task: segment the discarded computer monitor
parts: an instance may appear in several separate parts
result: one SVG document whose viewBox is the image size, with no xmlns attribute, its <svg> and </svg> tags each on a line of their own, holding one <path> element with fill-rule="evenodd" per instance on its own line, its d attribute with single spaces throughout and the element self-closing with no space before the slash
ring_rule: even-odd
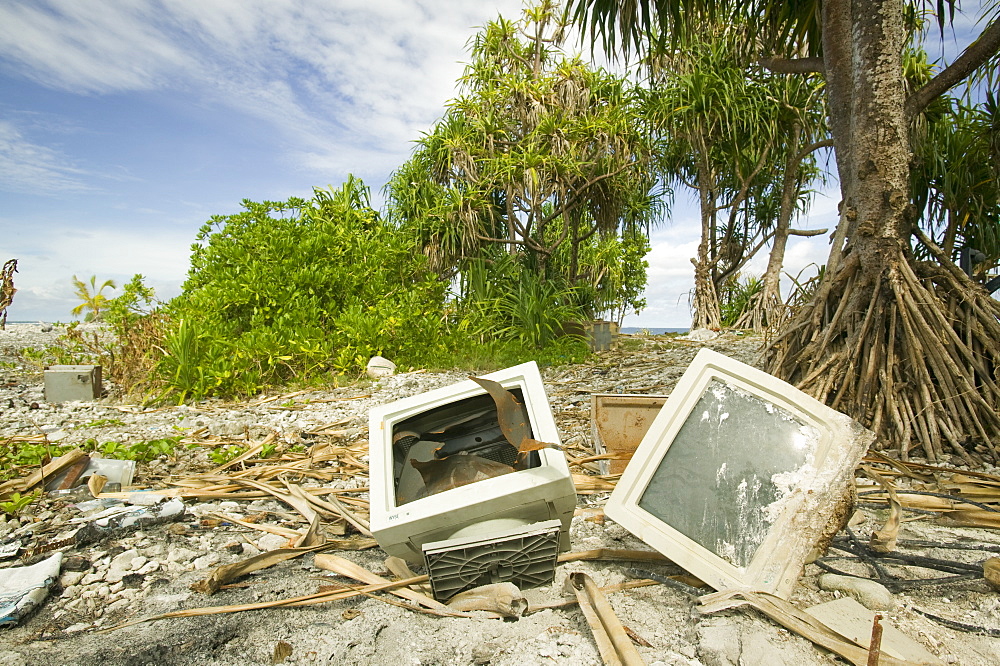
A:
<svg viewBox="0 0 1000 666">
<path fill-rule="evenodd" d="M 552 446 L 521 455 L 503 434 L 496 402 L 484 387 L 469 380 L 373 408 L 370 412 L 370 529 L 381 547 L 390 554 L 427 566 L 436 597 L 446 598 L 465 589 L 486 583 L 512 581 L 523 587 L 543 584 L 552 578 L 558 552 L 569 548 L 568 531 L 576 505 L 575 488 L 563 452 Z M 511 392 L 532 438 L 558 446 L 560 440 L 536 363 L 530 362 L 483 376 Z"/>
<path fill-rule="evenodd" d="M 718 353 L 703 348 L 689 366 L 647 432 L 606 505 L 606 514 L 651 546 L 716 589 L 741 588 L 788 596 L 810 553 L 829 534 L 838 514 L 849 510 L 848 487 L 857 464 L 874 436 L 859 424 L 773 376 Z"/>
</svg>

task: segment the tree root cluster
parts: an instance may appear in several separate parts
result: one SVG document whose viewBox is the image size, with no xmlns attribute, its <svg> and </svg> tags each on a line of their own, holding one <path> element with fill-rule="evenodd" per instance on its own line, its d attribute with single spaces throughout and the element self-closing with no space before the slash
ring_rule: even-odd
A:
<svg viewBox="0 0 1000 666">
<path fill-rule="evenodd" d="M 864 271 L 856 257 L 848 255 L 836 277 L 828 282 L 811 304 L 802 308 L 765 350 L 765 369 L 838 410 L 848 414 L 877 434 L 876 448 L 897 450 L 902 459 L 919 454 L 934 462 L 954 453 L 971 466 L 1000 462 L 1000 415 L 998 409 L 1000 394 L 1000 304 L 941 254 L 938 264 L 909 262 L 900 250 L 897 257 L 887 257 L 878 272 Z"/>
<path fill-rule="evenodd" d="M 749 306 L 740 316 L 732 327 L 736 329 L 746 329 L 766 332 L 769 336 L 779 332 L 781 327 L 785 324 L 792 314 L 792 308 L 781 300 L 777 294 L 762 290 L 753 296 Z"/>
</svg>

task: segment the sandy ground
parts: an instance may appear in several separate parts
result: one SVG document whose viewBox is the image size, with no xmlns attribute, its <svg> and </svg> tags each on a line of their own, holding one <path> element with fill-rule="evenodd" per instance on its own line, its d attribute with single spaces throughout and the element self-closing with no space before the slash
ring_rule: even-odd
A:
<svg viewBox="0 0 1000 666">
<path fill-rule="evenodd" d="M 182 609 L 260 602 L 309 594 L 335 581 L 307 555 L 255 573 L 210 597 L 189 588 L 217 567 L 281 545 L 284 540 L 262 532 L 209 519 L 214 511 L 247 516 L 265 511 L 275 526 L 301 527 L 287 507 L 268 499 L 220 501 L 187 501 L 182 519 L 109 536 L 92 544 L 64 546 L 63 574 L 39 609 L 12 628 L 0 629 L 0 666 L 99 663 L 109 665 L 188 664 L 599 664 L 601 660 L 585 617 L 575 605 L 532 612 L 516 620 L 434 617 L 365 596 L 313 606 L 156 620 L 113 630 L 122 623 Z M 89 439 L 130 443 L 170 436 L 198 436 L 207 441 L 255 442 L 274 432 L 283 446 L 334 441 L 350 447 L 367 441 L 367 411 L 371 406 L 463 380 L 466 372 L 400 374 L 377 382 L 303 394 L 273 402 L 207 403 L 149 411 L 123 406 L 111 396 L 90 403 L 45 403 L 41 375 L 18 355 L 22 347 L 52 344 L 61 331 L 42 333 L 37 325 L 14 325 L 0 334 L 0 439 L 44 436 L 61 443 L 84 443 Z M 749 609 L 702 615 L 695 596 L 680 588 L 657 584 L 608 595 L 618 619 L 649 645 L 637 649 L 647 663 L 696 665 L 844 663 L 840 659 Z M 546 368 L 542 374 L 564 445 L 578 455 L 591 450 L 590 394 L 595 392 L 668 393 L 698 349 L 705 345 L 750 363 L 760 340 L 727 334 L 706 343 L 665 339 L 632 339 L 580 366 Z M 943 584 L 914 586 L 890 595 L 881 614 L 943 663 L 1000 664 L 1000 638 L 945 627 L 921 614 L 920 610 L 978 627 L 1000 629 L 1000 598 L 981 578 Z M 976 564 L 1000 547 L 1000 536 L 992 530 L 949 527 L 924 518 L 904 524 L 901 540 L 925 544 L 913 552 Z M 25 548 L 53 543 L 80 513 L 71 500 L 48 498 L 0 525 L 0 545 L 19 537 Z M 579 510 L 571 531 L 572 550 L 650 548 L 615 523 L 596 519 L 608 493 L 578 495 Z M 602 587 L 638 577 L 627 562 L 577 562 L 558 566 L 552 585 L 523 592 L 533 607 L 565 600 L 564 583 L 570 572 L 586 572 Z M 150 485 L 212 467 L 203 447 L 140 465 L 135 483 Z M 837 598 L 842 593 L 819 587 L 820 568 L 808 564 L 790 600 L 801 609 Z M 378 574 L 389 576 L 383 550 L 374 548 L 340 554 Z M 864 540 L 884 514 L 868 509 L 854 529 Z M 642 564 L 641 568 L 661 576 L 678 572 L 671 564 Z M 364 487 L 366 478 L 336 480 L 341 488 Z M 0 561 L 0 571 L 26 563 L 14 558 Z M 947 548 L 951 543 L 985 550 Z M 913 579 L 928 573 L 912 570 Z"/>
</svg>

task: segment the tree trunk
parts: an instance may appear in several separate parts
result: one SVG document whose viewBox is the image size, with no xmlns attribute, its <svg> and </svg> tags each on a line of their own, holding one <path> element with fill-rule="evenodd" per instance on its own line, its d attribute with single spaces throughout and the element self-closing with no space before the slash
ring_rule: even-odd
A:
<svg viewBox="0 0 1000 666">
<path fill-rule="evenodd" d="M 699 181 L 699 190 L 701 217 L 701 238 L 698 248 L 698 257 L 691 260 L 695 268 L 695 279 L 692 330 L 703 329 L 718 330 L 721 326 L 722 317 L 718 295 L 713 277 L 714 257 L 710 255 L 710 244 L 714 238 L 715 199 L 711 188 L 706 184 L 710 176 L 706 173 Z"/>
<path fill-rule="evenodd" d="M 782 195 L 767 266 L 763 276 L 761 290 L 754 298 L 754 302 L 736 323 L 736 328 L 749 328 L 754 330 L 773 329 L 785 320 L 787 309 L 782 300 L 780 292 L 780 276 L 788 240 L 792 215 L 794 211 L 799 169 L 802 160 L 805 156 L 800 152 L 798 147 L 802 132 L 802 125 L 796 121 L 793 127 L 792 138 L 789 144 L 785 168 L 783 176 Z"/>
<path fill-rule="evenodd" d="M 986 455 L 996 460 L 1000 421 L 996 409 L 1000 393 L 994 373 L 1000 365 L 1000 307 L 983 290 L 960 273 L 942 252 L 938 264 L 917 264 L 911 255 L 910 236 L 915 229 L 908 184 L 908 131 L 900 56 L 904 40 L 903 6 L 901 1 L 857 0 L 822 3 L 823 41 L 830 119 L 842 192 L 841 217 L 823 282 L 812 304 L 803 308 L 769 347 L 768 369 L 834 407 L 856 418 L 880 434 L 879 448 L 897 448 L 904 460 L 915 447 L 933 461 L 953 452 L 972 465 Z"/>
</svg>

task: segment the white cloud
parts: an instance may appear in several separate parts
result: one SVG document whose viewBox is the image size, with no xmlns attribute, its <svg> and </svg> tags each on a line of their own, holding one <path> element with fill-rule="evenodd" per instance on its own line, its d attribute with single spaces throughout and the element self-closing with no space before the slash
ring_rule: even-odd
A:
<svg viewBox="0 0 1000 666">
<path fill-rule="evenodd" d="M 157 16 L 153 3 L 122 0 L 104 0 L 99 3 L 84 3 L 71 0 L 50 0 L 46 2 L 27 2 L 14 0 L 0 6 L 0 53 L 19 64 L 21 73 L 51 87 L 86 93 L 148 89 L 162 85 L 164 76 L 177 68 L 190 66 L 190 59 L 182 48 L 153 23 L 165 17 Z"/>
<path fill-rule="evenodd" d="M 467 56 L 464 47 L 476 27 L 495 17 L 499 8 L 509 19 L 521 15 L 521 0 L 501 0 L 494 4 L 400 0 L 326 2 L 318 0 L 165 0 L 106 0 L 100 3 L 81 3 L 76 0 L 17 1 L 0 4 L 0 58 L 16 64 L 18 74 L 55 89 L 92 94 L 152 89 L 174 91 L 266 121 L 289 143 L 286 159 L 308 169 L 349 166 L 354 172 L 384 173 L 405 159 L 415 138 L 443 113 L 443 103 L 455 93 L 455 81 Z"/>
<path fill-rule="evenodd" d="M 70 310 L 80 303 L 75 297 L 71 279 L 74 274 L 87 283 L 91 275 L 96 275 L 98 284 L 107 279 L 115 280 L 119 288 L 135 274 L 140 273 L 147 277 L 146 284 L 154 288 L 159 298 L 166 300 L 178 294 L 187 267 L 193 234 L 187 229 L 173 228 L 118 230 L 81 227 L 33 229 L 19 228 L 6 239 L 4 251 L 19 259 L 18 273 L 13 277 L 18 291 L 9 309 L 9 320 L 72 320 Z M 37 241 L 40 234 L 45 236 L 44 244 Z M 107 291 L 106 295 L 115 296 L 119 291 Z M 0 220 L 0 226 L 8 226 L 8 220 Z"/>
<path fill-rule="evenodd" d="M 81 192 L 90 189 L 81 178 L 86 172 L 73 166 L 70 159 L 55 149 L 33 143 L 25 137 L 19 129 L 9 122 L 0 120 L 0 190 L 11 192 L 55 193 L 68 192 Z"/>
</svg>

